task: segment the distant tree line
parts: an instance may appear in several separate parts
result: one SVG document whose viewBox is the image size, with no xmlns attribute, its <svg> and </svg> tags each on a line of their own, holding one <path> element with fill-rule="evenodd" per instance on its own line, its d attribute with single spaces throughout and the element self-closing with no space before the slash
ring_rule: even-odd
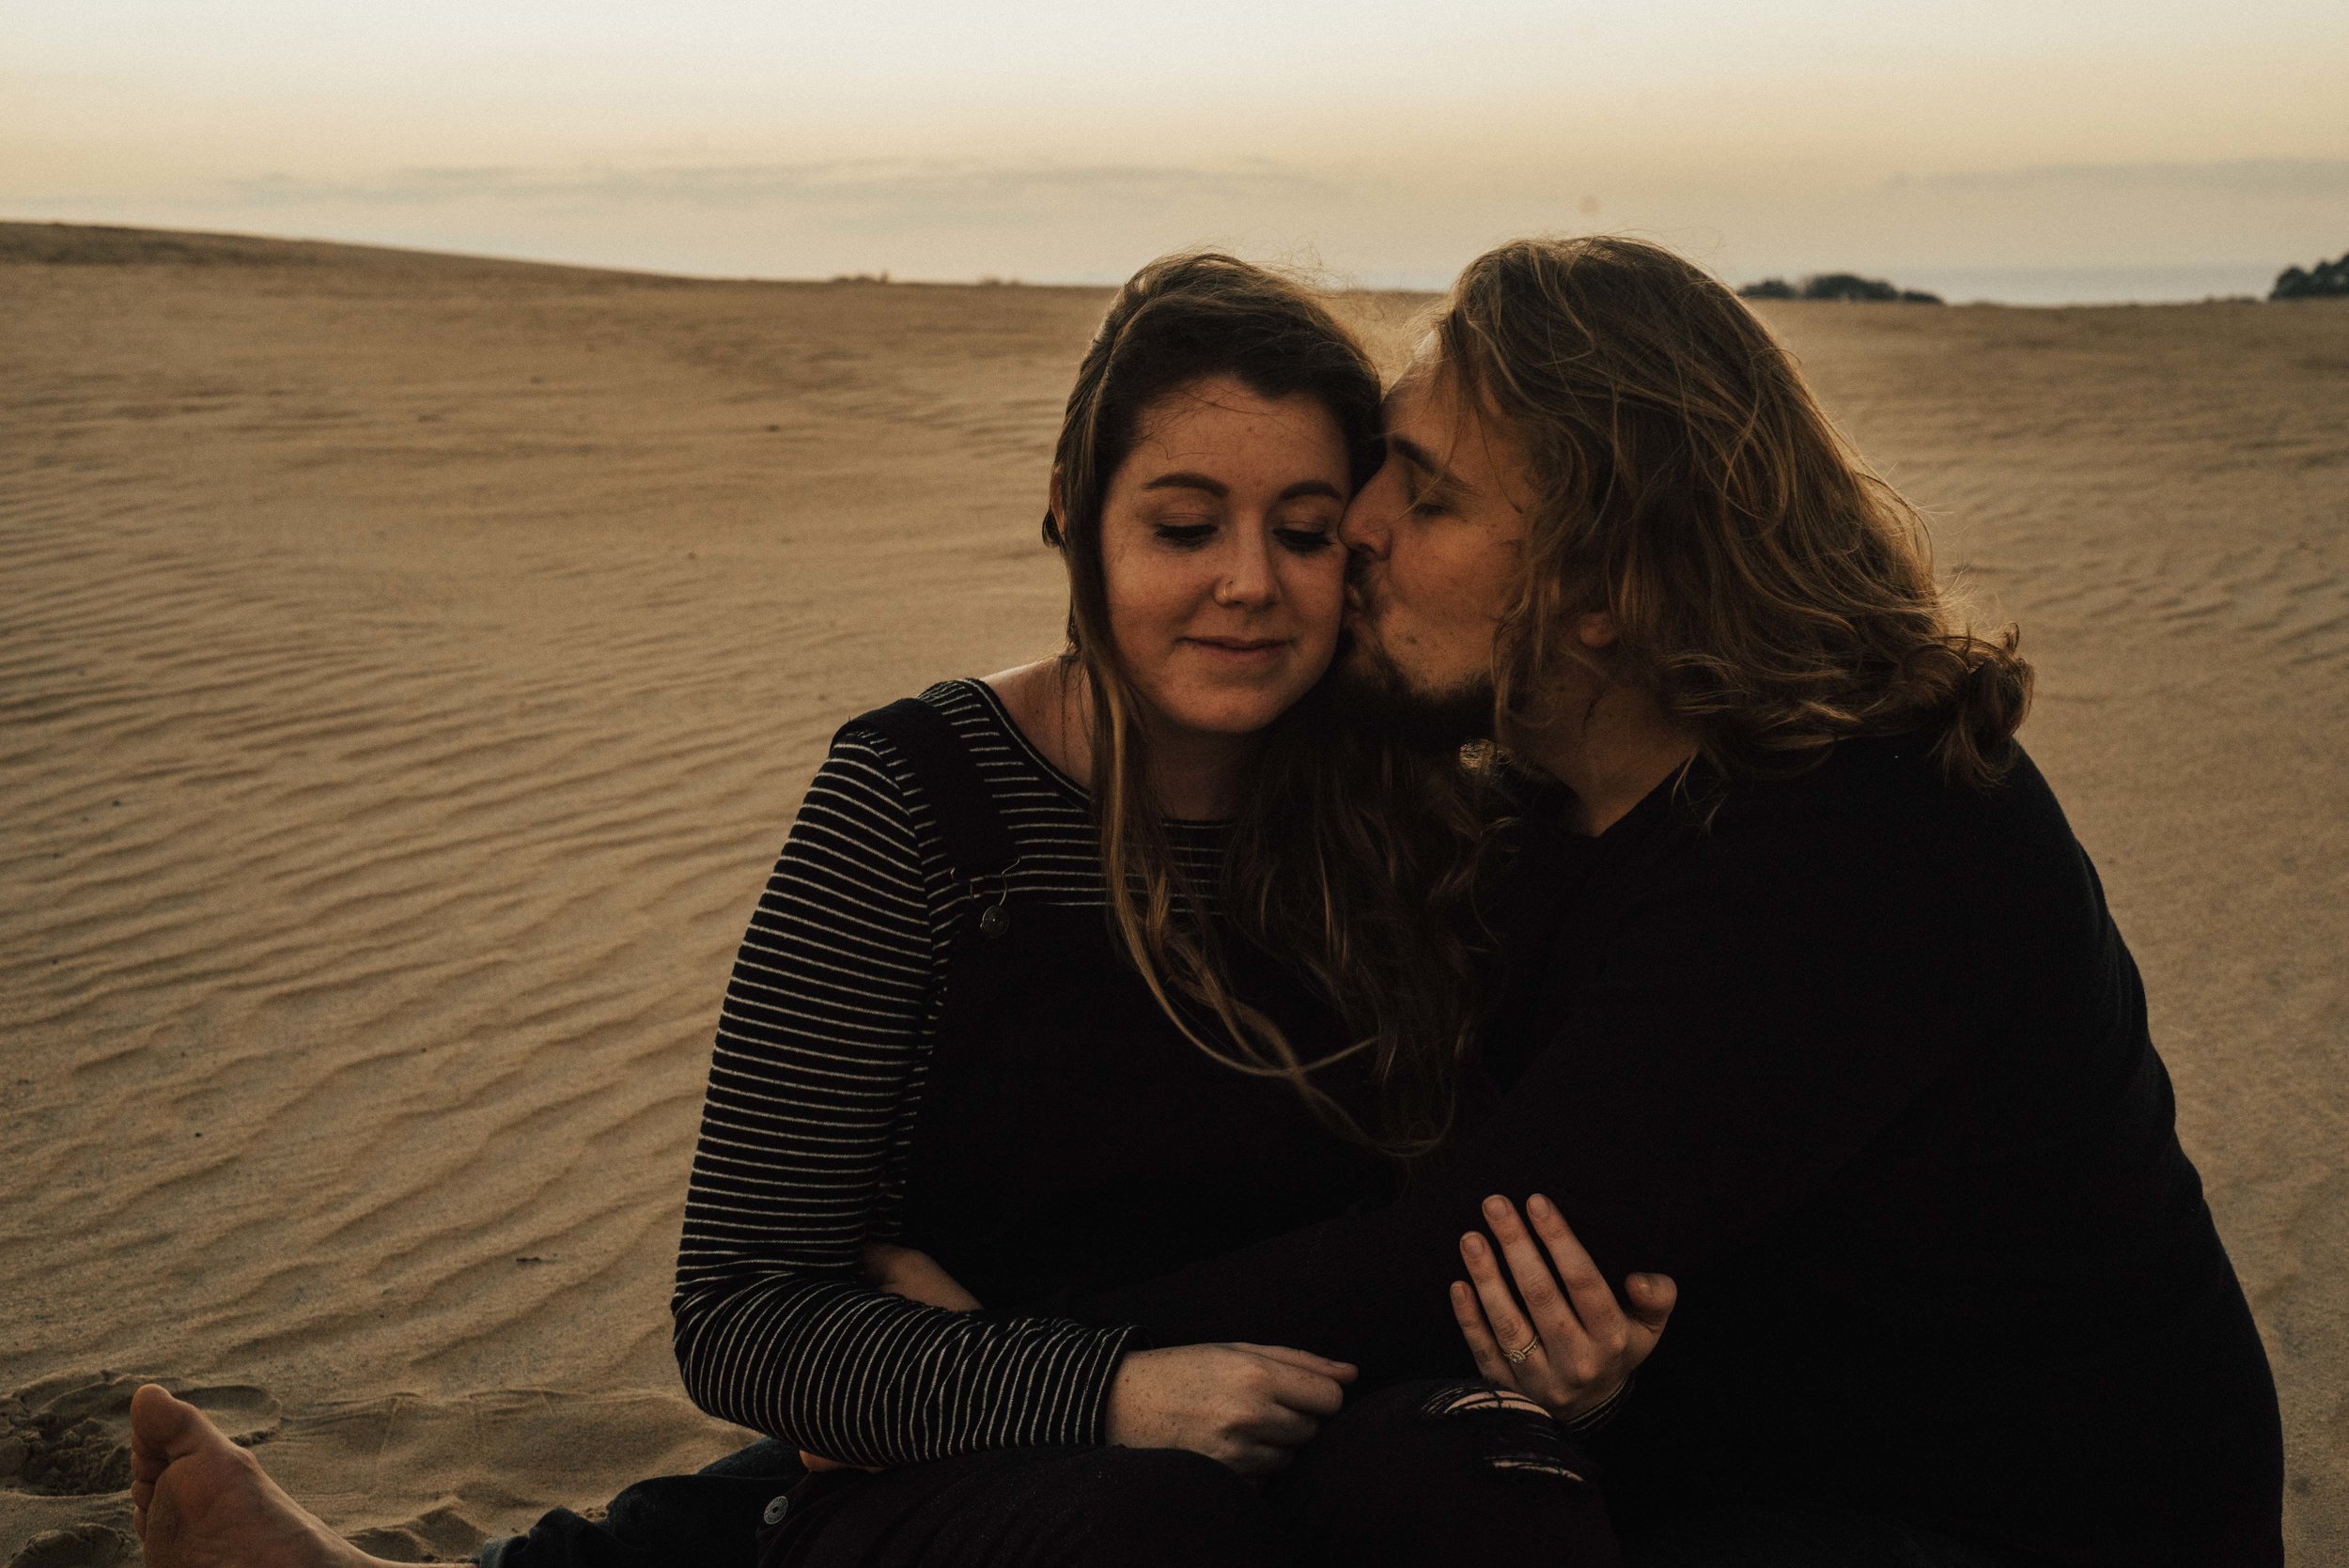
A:
<svg viewBox="0 0 2349 1568">
<path fill-rule="evenodd" d="M 2339 260 L 2317 262 L 2311 271 L 2295 266 L 2288 268 L 2278 276 L 2269 298 L 2274 301 L 2331 297 L 2349 297 L 2349 253 L 2345 253 Z"/>
<path fill-rule="evenodd" d="M 1745 285 L 1736 291 L 1744 298 L 1761 300 L 1792 300 L 1943 304 L 1941 297 L 1926 291 L 1900 288 L 1886 280 L 1866 278 L 1847 272 L 1809 275 L 1797 286 L 1777 277 Z"/>
<path fill-rule="evenodd" d="M 1807 276 L 1797 285 L 1774 277 L 1742 286 L 1736 292 L 1745 299 L 1788 301 L 1792 300 L 1943 304 L 1941 297 L 1925 291 L 1898 288 L 1890 282 L 1843 272 Z M 2269 296 L 2270 301 L 2349 297 L 2349 252 L 2337 260 L 2318 261 L 2312 268 L 2290 267 L 2279 274 Z"/>
</svg>

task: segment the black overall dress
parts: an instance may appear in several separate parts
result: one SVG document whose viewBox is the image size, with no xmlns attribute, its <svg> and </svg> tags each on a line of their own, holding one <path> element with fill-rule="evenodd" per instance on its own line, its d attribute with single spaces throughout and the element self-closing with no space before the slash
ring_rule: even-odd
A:
<svg viewBox="0 0 2349 1568">
<path fill-rule="evenodd" d="M 953 726 L 930 706 L 908 699 L 851 722 L 884 734 L 906 758 L 941 826 L 953 874 L 972 893 L 953 944 L 911 1145 L 900 1242 L 930 1253 L 993 1313 L 1048 1308 L 1053 1296 L 1138 1281 L 1386 1196 L 1392 1187 L 1383 1161 L 1323 1125 L 1287 1080 L 1246 1074 L 1217 1062 L 1176 1030 L 1124 954 L 1100 906 L 1062 907 L 1005 893 L 1018 847 Z M 1227 935 L 1227 957 L 1237 993 L 1278 1022 L 1302 1058 L 1314 1061 L 1346 1042 L 1341 1020 L 1267 955 Z M 762 1564 L 792 1563 L 812 1547 L 828 1507 L 778 1509 L 760 1539 Z M 1357 1118 L 1369 1114 L 1368 1068 L 1360 1053 L 1315 1077 Z M 809 1483 L 837 1507 L 840 1493 L 878 1479 L 835 1472 Z"/>
<path fill-rule="evenodd" d="M 1169 1022 L 1111 935 L 1104 911 L 1003 895 L 1017 847 L 956 730 L 934 707 L 909 700 L 857 721 L 894 741 L 941 820 L 954 874 L 972 893 L 952 950 L 911 1156 L 900 1239 L 933 1254 L 994 1312 L 1050 1312 L 1057 1295 L 1137 1281 L 1390 1195 L 1385 1164 L 1321 1126 L 1288 1082 L 1244 1075 L 1212 1061 Z M 1364 1568 L 1472 1560 L 1616 1565 L 1596 1488 L 1527 1485 L 1526 1435 L 1487 1418 L 1431 1422 L 1419 1413 L 1423 1389 L 1408 1383 L 1349 1405 L 1300 1455 L 1277 1499 L 1198 1456 L 1156 1450 L 1011 1450 L 875 1474 L 833 1472 L 802 1478 L 786 1444 L 768 1438 L 699 1475 L 642 1482 L 614 1499 L 604 1521 L 556 1509 L 525 1537 L 494 1543 L 482 1561 L 499 1568 L 798 1568 L 805 1565 L 1062 1561 L 1050 1552 L 1025 1557 L 1004 1540 L 1033 1509 L 1047 1538 L 1054 1519 L 1121 1500 L 1081 1469 L 1123 1455 L 1113 1480 L 1175 1479 L 1192 1506 L 1145 1508 L 1148 1539 L 1109 1559 L 1123 1568 L 1174 1562 L 1246 1568 L 1272 1560 Z M 1233 940 L 1236 990 L 1277 1019 L 1308 1061 L 1343 1043 L 1340 1022 L 1268 956 Z M 1224 1537 L 1225 1550 L 1185 1550 L 1228 1514 L 1235 1490 L 1278 1519 L 1277 1540 L 1249 1528 Z M 1356 1116 L 1367 1115 L 1366 1063 L 1358 1055 L 1315 1078 Z M 940 1520 L 943 1533 L 907 1544 Z"/>
<path fill-rule="evenodd" d="M 935 708 L 909 699 L 858 721 L 887 735 L 910 761 L 941 824 L 954 873 L 972 893 L 953 947 L 911 1147 L 901 1241 L 931 1254 L 992 1312 L 1013 1312 L 1063 1293 L 1142 1280 L 1330 1216 L 1387 1190 L 1383 1163 L 1321 1123 L 1287 1080 L 1249 1075 L 1217 1062 L 1175 1029 L 1128 958 L 1099 907 L 1071 908 L 1007 896 L 1003 881 L 1017 850 L 960 739 Z M 1226 935 L 1236 991 L 1274 1019 L 1306 1061 L 1328 1054 L 1346 1040 L 1340 1019 L 1267 954 Z M 1315 1080 L 1358 1117 L 1368 1114 L 1366 1061 L 1361 1053 L 1318 1074 Z"/>
</svg>

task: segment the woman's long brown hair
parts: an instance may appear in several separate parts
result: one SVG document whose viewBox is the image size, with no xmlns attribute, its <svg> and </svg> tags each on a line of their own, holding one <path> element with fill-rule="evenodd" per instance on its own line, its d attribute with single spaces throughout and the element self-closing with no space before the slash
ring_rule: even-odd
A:
<svg viewBox="0 0 2349 1568">
<path fill-rule="evenodd" d="M 1704 753 L 1728 777 L 1801 770 L 1849 736 L 1906 732 L 1925 736 L 1946 777 L 1987 788 L 2009 768 L 2032 686 L 2013 629 L 1979 637 L 1934 580 L 1921 520 L 1905 500 L 1869 469 L 1823 412 L 1790 355 L 1740 299 L 1699 268 L 1665 249 L 1630 239 L 1590 237 L 1507 243 L 1481 256 L 1461 274 L 1436 325 L 1439 373 L 1455 377 L 1462 407 L 1496 412 L 1531 458 L 1537 498 L 1529 515 L 1522 588 L 1497 638 L 1494 675 L 1501 723 L 1539 723 L 1564 661 L 1596 662 L 1607 679 L 1637 685 L 1698 735 Z M 1619 641 L 1595 657 L 1574 635 L 1578 618 L 1597 610 L 1613 617 Z"/>
<path fill-rule="evenodd" d="M 1237 1072 L 1287 1079 L 1325 1121 L 1402 1157 L 1429 1152 L 1450 1128 L 1457 1064 L 1470 1039 L 1475 974 L 1463 922 L 1475 823 L 1466 797 L 1439 775 L 1452 765 L 1406 755 L 1346 720 L 1319 686 L 1266 731 L 1251 762 L 1225 860 L 1220 903 L 1237 932 L 1308 980 L 1348 1023 L 1352 1045 L 1309 1062 L 1275 1022 L 1233 991 L 1225 945 L 1204 891 L 1191 885 L 1173 849 L 1151 779 L 1144 708 L 1112 637 L 1099 524 L 1109 486 L 1154 404 L 1207 377 L 1231 376 L 1263 396 L 1310 396 L 1328 409 L 1353 453 L 1358 485 L 1377 466 L 1379 380 L 1361 346 L 1307 288 L 1280 274 L 1211 252 L 1168 256 L 1143 269 L 1119 291 L 1078 370 L 1054 458 L 1055 508 L 1045 517 L 1044 538 L 1063 554 L 1070 585 L 1065 673 L 1085 695 L 1092 747 L 1092 784 L 1112 930 L 1170 1018 L 1200 1048 Z M 1340 1057 L 1368 1052 L 1379 1104 L 1372 1126 L 1344 1110 L 1314 1077 Z"/>
</svg>

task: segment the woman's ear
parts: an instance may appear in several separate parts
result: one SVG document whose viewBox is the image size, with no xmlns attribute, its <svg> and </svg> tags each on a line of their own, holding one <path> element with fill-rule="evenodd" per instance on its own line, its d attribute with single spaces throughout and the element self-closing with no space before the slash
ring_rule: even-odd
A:
<svg viewBox="0 0 2349 1568">
<path fill-rule="evenodd" d="M 1578 618 L 1576 628 L 1578 639 L 1586 649 L 1596 650 L 1612 645 L 1618 640 L 1619 632 L 1611 614 L 1601 611 L 1586 613 Z"/>
<path fill-rule="evenodd" d="M 1056 464 L 1050 475 L 1048 495 L 1048 510 L 1044 520 L 1043 535 L 1046 543 L 1055 548 L 1061 545 L 1066 536 L 1066 513 L 1064 474 Z"/>
</svg>

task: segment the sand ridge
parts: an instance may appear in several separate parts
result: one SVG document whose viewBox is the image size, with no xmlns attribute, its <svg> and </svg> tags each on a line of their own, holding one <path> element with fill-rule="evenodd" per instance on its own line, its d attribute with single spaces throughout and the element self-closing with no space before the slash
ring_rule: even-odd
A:
<svg viewBox="0 0 2349 1568">
<path fill-rule="evenodd" d="M 0 1389 L 24 1391 L 8 1430 L 72 1429 L 101 1460 L 124 1375 L 242 1390 L 290 1487 L 385 1556 L 459 1555 L 551 1504 L 591 1505 L 634 1476 L 698 1464 L 739 1438 L 686 1405 L 668 1358 L 665 1296 L 708 1035 L 733 948 L 803 784 L 840 719 L 945 675 L 997 668 L 1051 645 L 1060 575 L 1034 537 L 1058 408 L 1105 296 L 1090 289 L 699 283 L 341 247 L 0 225 L 0 1162 L 19 1201 L 0 1207 Z M 2349 895 L 2349 308 L 2316 303 L 2057 311 L 1786 305 L 1770 312 L 1862 449 L 1934 516 L 1942 564 L 2024 628 L 2045 684 L 2027 738 L 2095 857 L 2147 979 L 2186 1132 L 2267 1336 L 2286 1404 L 2297 1560 L 2323 1561 L 2349 1530 L 2349 1174 L 2342 1172 Z M 112 1492 L 42 1492 L 0 1430 L 0 1553 L 79 1525 L 98 1533 L 39 1548 L 48 1561 L 100 1561 L 125 1510 Z M 1396 354 L 1412 301 L 1348 303 Z"/>
</svg>

